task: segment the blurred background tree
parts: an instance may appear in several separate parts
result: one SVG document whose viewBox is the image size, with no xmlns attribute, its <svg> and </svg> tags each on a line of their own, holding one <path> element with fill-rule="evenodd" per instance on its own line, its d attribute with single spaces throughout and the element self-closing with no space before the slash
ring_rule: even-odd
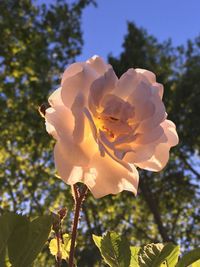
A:
<svg viewBox="0 0 200 267">
<path fill-rule="evenodd" d="M 59 85 L 60 76 L 67 65 L 73 62 L 80 53 L 83 43 L 81 27 L 81 17 L 83 9 L 90 4 L 94 4 L 93 0 L 81 0 L 68 2 L 59 0 L 51 5 L 36 5 L 31 0 L 9 1 L 0 0 L 0 106 L 1 110 L 0 135 L 0 211 L 11 210 L 27 214 L 32 217 L 66 206 L 69 212 L 66 221 L 66 232 L 70 231 L 72 203 L 69 187 L 56 178 L 52 157 L 52 153 L 54 141 L 46 133 L 43 121 L 36 110 L 40 104 L 47 101 L 48 94 Z M 140 245 L 150 242 L 159 242 L 171 240 L 182 245 L 185 250 L 199 245 L 200 228 L 199 203 L 199 186 L 200 174 L 199 170 L 200 138 L 199 115 L 200 91 L 200 37 L 188 42 L 186 46 L 174 48 L 169 40 L 160 44 L 157 39 L 132 23 L 128 23 L 127 33 L 124 39 L 122 53 L 116 58 L 109 54 L 108 59 L 119 76 L 129 68 L 134 67 L 146 68 L 156 73 L 158 81 L 165 85 L 164 101 L 170 118 L 176 123 L 180 139 L 180 145 L 172 150 L 169 164 L 165 170 L 159 173 L 146 172 L 140 171 L 140 180 L 139 193 L 137 199 L 130 192 L 124 192 L 116 196 L 108 196 L 96 201 L 90 194 L 83 207 L 81 226 L 84 236 L 79 236 L 79 244 L 77 254 L 78 266 L 104 266 L 91 238 L 92 233 L 101 234 L 108 230 L 113 230 L 123 233 L 135 244 Z M 54 266 L 54 260 L 46 248 L 35 263 L 36 267 Z"/>
</svg>

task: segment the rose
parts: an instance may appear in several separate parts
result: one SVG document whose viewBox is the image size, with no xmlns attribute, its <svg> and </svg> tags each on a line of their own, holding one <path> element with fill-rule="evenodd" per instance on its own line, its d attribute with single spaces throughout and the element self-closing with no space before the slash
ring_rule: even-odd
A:
<svg viewBox="0 0 200 267">
<path fill-rule="evenodd" d="M 118 79 L 115 74 L 112 67 L 104 62 L 100 57 L 94 56 L 87 61 L 70 65 L 65 71 L 62 78 L 61 85 L 49 98 L 49 103 L 51 107 L 47 109 L 45 113 L 46 127 L 47 131 L 57 140 L 54 150 L 54 154 L 55 164 L 59 175 L 63 181 L 70 185 L 80 182 L 85 183 L 96 198 L 109 194 L 115 194 L 124 190 L 128 190 L 136 194 L 138 185 L 138 172 L 136 167 L 153 171 L 160 171 L 166 164 L 168 160 L 170 147 L 174 146 L 179 142 L 174 123 L 166 119 L 167 117 L 162 99 L 163 91 L 163 86 L 156 82 L 156 77 L 152 72 L 141 69 L 130 69 Z"/>
</svg>

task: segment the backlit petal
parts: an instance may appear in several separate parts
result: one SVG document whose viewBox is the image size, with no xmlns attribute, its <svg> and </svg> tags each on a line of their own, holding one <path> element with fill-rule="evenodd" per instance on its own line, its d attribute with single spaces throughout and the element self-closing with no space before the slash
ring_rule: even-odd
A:
<svg viewBox="0 0 200 267">
<path fill-rule="evenodd" d="M 139 179 L 137 171 L 133 164 L 130 164 L 131 170 L 130 172 L 125 168 L 107 156 L 102 157 L 98 154 L 96 154 L 90 163 L 92 167 L 93 171 L 86 172 L 84 181 L 91 191 L 95 198 L 99 198 L 109 194 L 116 194 L 124 190 L 132 191 L 135 195 L 137 194 L 138 182 Z"/>
<path fill-rule="evenodd" d="M 94 114 L 96 114 L 96 110 L 99 108 L 101 100 L 102 100 L 105 95 L 111 92 L 114 88 L 117 81 L 117 78 L 112 68 L 111 68 L 107 70 L 103 76 L 101 76 L 92 83 L 90 90 L 88 102 L 89 102 L 89 106 L 91 110 Z"/>
<path fill-rule="evenodd" d="M 150 71 L 143 69 L 137 68 L 134 70 L 138 73 L 140 73 L 147 78 L 150 83 L 152 83 L 156 82 L 156 77 L 154 73 Z"/>
<path fill-rule="evenodd" d="M 85 62 L 88 63 L 98 74 L 102 75 L 111 67 L 108 63 L 107 65 L 102 58 L 96 55 L 94 56 Z"/>
<path fill-rule="evenodd" d="M 170 148 L 178 144 L 178 136 L 177 134 L 175 125 L 171 121 L 167 120 L 162 123 L 162 126 L 164 130 L 165 136 L 167 137 L 166 142 L 164 142 L 158 143 L 158 144 L 155 149 L 155 151 L 152 157 L 148 160 L 144 162 L 138 163 L 137 162 L 137 166 L 143 169 L 154 171 L 159 171 L 163 169 L 167 163 L 169 158 L 169 152 Z"/>
<path fill-rule="evenodd" d="M 90 84 L 97 78 L 98 78 L 99 74 L 87 64 L 85 63 L 74 63 L 67 69 L 66 70 L 63 76 L 62 83 L 61 95 L 63 103 L 68 107 L 71 108 L 72 105 L 78 93 L 81 92 L 86 98 L 87 100 Z"/>
</svg>

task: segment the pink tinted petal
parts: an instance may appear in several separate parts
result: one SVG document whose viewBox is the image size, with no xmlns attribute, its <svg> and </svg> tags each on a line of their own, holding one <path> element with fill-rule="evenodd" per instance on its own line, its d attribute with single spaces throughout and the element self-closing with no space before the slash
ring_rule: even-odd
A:
<svg viewBox="0 0 200 267">
<path fill-rule="evenodd" d="M 117 85 L 116 86 L 114 94 L 123 99 L 127 99 L 127 98 L 135 89 L 140 81 L 140 78 L 137 74 L 134 69 L 130 69 L 122 75 L 118 81 Z"/>
<path fill-rule="evenodd" d="M 161 125 L 163 128 L 166 135 L 168 139 L 168 143 L 170 147 L 176 146 L 178 144 L 179 140 L 178 135 L 176 131 L 176 126 L 173 122 L 169 120 L 165 120 Z"/>
<path fill-rule="evenodd" d="M 147 160 L 152 156 L 155 150 L 155 143 L 150 143 L 152 144 L 144 145 L 135 145 L 129 148 L 129 150 L 125 155 L 123 159 L 124 161 L 132 163 L 136 164 L 135 163 Z"/>
<path fill-rule="evenodd" d="M 113 94 L 107 94 L 103 99 L 101 102 L 101 106 L 103 109 L 101 114 L 104 115 L 114 117 L 115 119 L 119 119 L 123 122 L 127 123 L 127 121 L 129 118 L 133 118 L 134 114 L 134 108 L 131 104 L 124 100 Z"/>
<path fill-rule="evenodd" d="M 138 73 L 140 73 L 147 78 L 150 83 L 152 83 L 156 82 L 156 77 L 154 73 L 150 71 L 143 69 L 138 68 L 134 70 Z"/>
<path fill-rule="evenodd" d="M 138 134 L 136 139 L 134 143 L 129 144 L 130 148 L 130 152 L 129 152 L 125 155 L 124 160 L 133 163 L 139 163 L 147 160 L 151 158 L 155 152 L 156 147 L 159 143 L 163 143 L 167 141 L 167 137 L 164 133 L 164 128 L 159 126 L 151 132 L 149 132 L 149 136 L 148 137 L 148 132 L 144 135 L 140 135 Z"/>
<path fill-rule="evenodd" d="M 145 145 L 156 141 L 160 139 L 160 138 L 163 134 L 164 132 L 163 127 L 159 125 L 160 126 L 158 126 L 150 131 L 146 132 L 142 134 L 138 134 L 136 139 L 135 142 L 137 144 Z"/>
<path fill-rule="evenodd" d="M 138 182 L 139 178 L 138 173 L 136 169 L 133 164 L 129 164 L 131 169 L 131 172 L 114 161 L 108 156 L 102 157 L 98 154 L 96 154 L 90 163 L 93 170 L 86 173 L 84 181 L 91 191 L 95 198 L 100 198 L 109 194 L 116 194 L 124 190 L 132 191 L 136 196 L 137 192 Z"/>
<path fill-rule="evenodd" d="M 73 165 L 82 167 L 81 166 L 85 167 L 88 166 L 89 160 L 89 159 L 82 149 L 71 141 L 66 139 L 64 139 L 57 141 L 57 142 L 54 149 L 54 159 L 56 168 L 61 179 L 67 183 L 70 183 L 69 179 L 70 175 Z"/>
<path fill-rule="evenodd" d="M 128 100 L 137 110 L 137 106 L 140 105 L 144 104 L 151 96 L 152 95 L 151 88 L 150 84 L 145 81 L 146 80 L 140 80 L 137 85 L 133 91 L 128 98 Z"/>
<path fill-rule="evenodd" d="M 59 138 L 59 137 L 55 128 L 55 127 L 46 120 L 45 121 L 46 131 L 51 135 L 52 135 L 54 139 L 58 140 Z"/>
<path fill-rule="evenodd" d="M 169 157 L 169 152 L 170 148 L 178 144 L 178 137 L 175 126 L 172 121 L 166 120 L 162 123 L 163 130 L 164 128 L 165 135 L 167 138 L 167 139 L 164 143 L 162 142 L 157 145 L 155 149 L 155 151 L 153 155 L 149 160 L 139 163 L 135 164 L 139 167 L 143 169 L 154 171 L 159 171 L 163 169 L 166 165 L 168 161 Z"/>
<path fill-rule="evenodd" d="M 142 169 L 148 170 L 151 171 L 159 171 L 163 169 L 167 163 L 169 158 L 169 146 L 166 144 L 162 143 L 157 146 L 153 155 L 150 159 L 144 162 L 138 163 L 135 164 Z"/>
<path fill-rule="evenodd" d="M 97 136 L 98 134 L 97 132 L 97 128 L 94 122 L 93 118 L 91 114 L 87 108 L 83 108 L 85 109 L 83 111 L 86 117 L 89 127 L 90 133 L 92 133 L 94 140 L 98 141 L 97 140 Z"/>
<path fill-rule="evenodd" d="M 83 71 L 85 64 L 84 62 L 77 62 L 72 64 L 68 67 L 67 67 L 62 76 L 61 82 L 61 86 L 63 86 L 66 80 L 83 72 Z M 78 75 L 77 77 L 79 77 Z"/>
<path fill-rule="evenodd" d="M 157 83 L 153 83 L 152 86 L 152 88 L 153 92 L 157 94 L 158 93 L 161 99 L 162 99 L 164 91 L 164 86 L 162 84 L 155 82 Z"/>
<path fill-rule="evenodd" d="M 49 96 L 48 101 L 51 106 L 51 107 L 60 106 L 58 105 L 63 105 L 63 103 L 61 97 L 61 87 L 57 89 L 50 95 L 50 98 Z"/>
<path fill-rule="evenodd" d="M 57 142 L 54 148 L 54 158 L 55 166 L 57 170 L 59 177 L 65 182 L 67 182 L 68 179 L 73 167 L 73 165 L 72 163 L 68 161 L 68 157 L 64 152 L 59 142 Z"/>
<path fill-rule="evenodd" d="M 72 107 L 71 109 L 74 116 L 75 121 L 75 125 L 73 133 L 74 141 L 77 143 L 79 143 L 83 141 L 84 135 L 84 125 L 85 119 L 84 115 L 83 110 L 85 104 L 85 100 L 84 96 L 80 91 L 75 98 L 74 103 L 73 101 Z"/>
<path fill-rule="evenodd" d="M 156 127 L 166 119 L 166 116 L 165 107 L 163 103 L 158 95 L 154 95 L 151 99 L 150 101 L 154 104 L 155 110 L 154 108 L 154 112 L 151 117 L 148 118 L 142 121 L 137 129 L 137 133 L 143 133 L 147 131 L 149 131 Z"/>
<path fill-rule="evenodd" d="M 72 185 L 82 181 L 83 177 L 83 168 L 79 166 L 74 166 L 72 169 L 72 170 L 67 180 L 65 180 L 66 183 L 70 185 Z"/>
<path fill-rule="evenodd" d="M 141 104 L 136 105 L 135 110 L 134 108 L 135 113 L 133 118 L 133 122 L 138 121 L 136 122 L 140 122 L 150 117 L 152 117 L 155 112 L 155 106 L 149 98 L 145 103 L 140 105 Z"/>
<path fill-rule="evenodd" d="M 63 77 L 62 82 L 61 97 L 63 102 L 67 107 L 71 108 L 75 98 L 80 91 L 85 97 L 87 99 L 89 91 L 90 86 L 95 79 L 99 77 L 99 75 L 95 70 L 91 68 L 89 64 L 83 63 L 74 63 L 65 71 Z"/>
<path fill-rule="evenodd" d="M 105 74 L 94 81 L 91 86 L 89 96 L 88 103 L 89 101 L 89 106 L 91 110 L 94 114 L 96 113 L 96 109 L 98 109 L 101 101 L 105 94 L 107 94 L 113 90 L 117 81 L 117 78 L 112 68 L 109 69 L 109 70 L 105 72 Z"/>
<path fill-rule="evenodd" d="M 72 113 L 69 109 L 64 106 L 55 106 L 53 109 L 52 107 L 47 109 L 45 114 L 46 126 L 48 133 L 53 135 L 53 132 L 56 132 L 57 139 L 60 138 L 67 138 L 71 136 L 74 128 L 74 119 Z"/>
<path fill-rule="evenodd" d="M 110 65 L 105 63 L 102 58 L 96 55 L 93 56 L 93 57 L 86 61 L 86 63 L 90 65 L 98 74 L 102 75 L 111 67 Z"/>
<path fill-rule="evenodd" d="M 87 118 L 85 118 L 84 136 L 84 137 L 83 141 L 79 144 L 80 148 L 84 151 L 88 158 L 92 158 L 94 155 L 95 154 L 99 151 L 99 147 L 95 136 L 95 133 L 93 133 L 93 129 L 94 131 L 96 130 L 91 128 L 92 126 Z M 95 124 L 94 127 L 96 127 Z"/>
</svg>

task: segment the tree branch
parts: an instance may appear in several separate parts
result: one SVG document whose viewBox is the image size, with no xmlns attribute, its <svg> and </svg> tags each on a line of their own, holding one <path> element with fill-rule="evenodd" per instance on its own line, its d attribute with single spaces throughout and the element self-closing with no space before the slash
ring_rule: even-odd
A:
<svg viewBox="0 0 200 267">
<path fill-rule="evenodd" d="M 140 188 L 144 198 L 149 208 L 152 213 L 156 224 L 157 224 L 158 230 L 164 242 L 167 242 L 172 241 L 168 235 L 167 233 L 167 229 L 164 226 L 162 221 L 157 203 L 157 202 L 150 189 L 148 186 L 147 182 L 145 180 L 145 175 L 140 181 Z"/>
</svg>

